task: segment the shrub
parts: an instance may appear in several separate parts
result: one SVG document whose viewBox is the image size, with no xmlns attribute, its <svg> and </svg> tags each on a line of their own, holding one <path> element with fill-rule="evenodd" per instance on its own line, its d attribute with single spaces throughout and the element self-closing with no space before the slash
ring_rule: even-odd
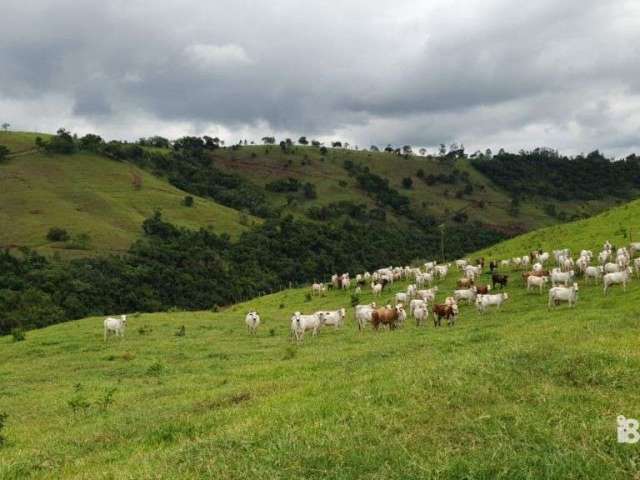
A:
<svg viewBox="0 0 640 480">
<path fill-rule="evenodd" d="M 81 233 L 74 236 L 65 246 L 66 249 L 89 250 L 91 246 L 91 239 L 88 233 Z"/>
<path fill-rule="evenodd" d="M 65 229 L 57 227 L 53 227 L 49 229 L 49 230 L 46 236 L 47 240 L 54 242 L 58 242 L 67 241 L 69 238 L 69 234 Z"/>
<path fill-rule="evenodd" d="M 308 182 L 304 184 L 303 189 L 303 193 L 306 199 L 315 199 L 317 196 L 315 186 L 311 183 Z"/>
<path fill-rule="evenodd" d="M 3 145 L 0 145 L 0 162 L 7 158 L 10 152 L 8 148 Z"/>
<path fill-rule="evenodd" d="M 411 189 L 413 184 L 411 177 L 406 177 L 402 179 L 402 186 L 406 189 Z"/>
<path fill-rule="evenodd" d="M 190 195 L 188 195 L 184 197 L 183 201 L 183 205 L 187 207 L 192 207 L 194 204 L 194 198 Z"/>
<path fill-rule="evenodd" d="M 6 441 L 6 439 L 2 433 L 3 430 L 6 424 L 6 421 L 9 415 L 3 412 L 0 412 L 0 447 L 4 445 Z"/>
<path fill-rule="evenodd" d="M 24 330 L 20 328 L 14 328 L 11 330 L 11 334 L 14 342 L 18 342 L 26 340 L 26 336 Z"/>
</svg>

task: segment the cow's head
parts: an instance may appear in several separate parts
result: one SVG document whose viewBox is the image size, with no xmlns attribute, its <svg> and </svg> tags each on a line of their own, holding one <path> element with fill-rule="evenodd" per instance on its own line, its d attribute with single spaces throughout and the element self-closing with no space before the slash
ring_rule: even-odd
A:
<svg viewBox="0 0 640 480">
<path fill-rule="evenodd" d="M 127 323 L 127 316 L 128 315 L 125 314 L 121 315 L 121 323 L 124 325 L 128 324 Z"/>
</svg>

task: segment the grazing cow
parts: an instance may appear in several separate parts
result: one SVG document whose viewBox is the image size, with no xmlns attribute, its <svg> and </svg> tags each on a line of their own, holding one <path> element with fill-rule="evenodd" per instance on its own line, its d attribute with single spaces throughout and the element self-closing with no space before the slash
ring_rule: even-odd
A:
<svg viewBox="0 0 640 480">
<path fill-rule="evenodd" d="M 640 258 L 636 258 L 634 261 L 634 266 L 636 273 L 636 274 L 640 279 Z"/>
<path fill-rule="evenodd" d="M 333 274 L 331 278 L 331 283 L 333 287 L 334 288 L 339 289 L 337 288 L 341 288 L 341 281 L 340 277 L 337 274 Z"/>
<path fill-rule="evenodd" d="M 465 299 L 470 306 L 475 300 L 476 298 L 476 288 L 471 288 L 469 289 L 459 289 L 454 291 L 454 298 L 456 302 Z"/>
<path fill-rule="evenodd" d="M 632 269 L 633 268 L 629 267 L 623 271 L 619 272 L 609 273 L 605 274 L 603 278 L 604 289 L 604 293 L 606 296 L 608 288 L 612 285 L 622 284 L 624 292 L 626 289 L 626 285 L 630 280 L 630 276 L 632 273 Z"/>
<path fill-rule="evenodd" d="M 412 299 L 410 303 L 409 313 L 412 317 L 413 316 L 416 308 L 427 305 L 427 301 L 420 299 Z"/>
<path fill-rule="evenodd" d="M 305 331 L 311 330 L 313 335 L 316 336 L 318 331 L 324 323 L 324 316 L 322 312 L 310 315 L 304 315 L 299 312 L 295 312 L 291 318 L 291 332 L 297 342 L 303 342 Z"/>
<path fill-rule="evenodd" d="M 460 270 L 467 266 L 468 262 L 466 259 L 460 259 L 455 261 L 455 265 L 458 271 L 459 270 Z"/>
<path fill-rule="evenodd" d="M 500 266 L 504 268 L 508 268 L 510 265 L 510 261 L 509 259 L 505 259 L 500 261 Z"/>
<path fill-rule="evenodd" d="M 120 337 L 124 337 L 124 333 L 127 322 L 127 315 L 121 315 L 120 318 L 111 317 L 107 317 L 104 321 L 104 340 L 107 341 L 108 335 L 113 334 Z"/>
<path fill-rule="evenodd" d="M 393 309 L 389 306 L 377 309 L 372 312 L 371 319 L 372 324 L 375 330 L 377 330 L 381 324 L 387 326 L 393 331 L 396 327 L 396 323 L 402 318 L 403 320 L 404 309 L 401 304 L 397 304 Z"/>
<path fill-rule="evenodd" d="M 622 269 L 619 264 L 610 262 L 604 265 L 604 272 L 607 273 L 612 273 L 621 271 Z"/>
<path fill-rule="evenodd" d="M 324 296 L 326 293 L 326 287 L 324 284 L 320 283 L 313 283 L 311 289 L 312 287 L 312 295 Z"/>
<path fill-rule="evenodd" d="M 551 308 L 552 304 L 558 304 L 563 301 L 568 302 L 570 307 L 574 307 L 577 302 L 578 284 L 574 282 L 572 287 L 567 287 L 566 286 L 560 287 L 552 287 L 549 291 L 549 295 L 548 308 Z"/>
<path fill-rule="evenodd" d="M 566 287 L 569 283 L 573 281 L 574 277 L 574 272 L 575 271 L 571 270 L 567 272 L 563 272 L 556 268 L 554 268 L 551 273 L 551 282 L 554 287 L 561 283 Z"/>
<path fill-rule="evenodd" d="M 609 251 L 603 251 L 599 253 L 598 258 L 600 264 L 603 265 L 609 260 L 611 256 L 611 252 Z"/>
<path fill-rule="evenodd" d="M 458 308 L 456 304 L 451 305 L 445 304 L 434 304 L 433 307 L 434 323 L 434 327 L 440 327 L 442 318 L 446 318 L 448 326 L 453 326 L 455 322 L 458 312 Z"/>
<path fill-rule="evenodd" d="M 412 284 L 409 284 L 407 288 L 407 294 L 409 298 L 414 298 L 416 295 L 417 288 L 416 285 Z"/>
<path fill-rule="evenodd" d="M 477 294 L 488 294 L 491 290 L 491 285 L 476 285 L 475 288 Z"/>
<path fill-rule="evenodd" d="M 595 267 L 597 266 L 588 266 L 584 271 L 585 280 L 591 278 L 595 279 L 595 284 L 599 284 L 599 279 L 603 276 L 604 268 L 601 266 Z"/>
<path fill-rule="evenodd" d="M 474 284 L 474 280 L 472 279 L 466 278 L 462 278 L 457 281 L 457 287 L 461 289 L 466 289 L 471 288 Z"/>
<path fill-rule="evenodd" d="M 532 267 L 532 271 L 538 273 L 536 272 L 540 272 L 543 270 L 543 266 L 541 263 L 537 262 L 535 263 L 534 263 Z"/>
<path fill-rule="evenodd" d="M 496 284 L 499 284 L 501 288 L 506 287 L 508 282 L 508 275 L 497 274 L 495 273 L 493 274 L 492 275 L 492 287 L 495 289 Z"/>
<path fill-rule="evenodd" d="M 405 304 L 408 303 L 409 297 L 406 292 L 399 292 L 395 294 L 395 297 L 396 303 L 401 303 Z"/>
<path fill-rule="evenodd" d="M 372 283 L 371 286 L 373 295 L 375 296 L 379 296 L 381 293 L 383 289 L 383 284 L 379 283 Z"/>
<path fill-rule="evenodd" d="M 342 288 L 343 289 L 345 290 L 350 288 L 351 284 L 351 281 L 349 277 L 347 276 L 348 277 L 343 277 L 341 282 Z"/>
<path fill-rule="evenodd" d="M 368 305 L 357 305 L 355 308 L 355 315 L 359 330 L 361 331 L 365 328 L 367 323 L 371 321 L 373 311 L 377 308 L 375 302 Z"/>
<path fill-rule="evenodd" d="M 478 295 L 476 298 L 476 307 L 481 313 L 485 311 L 490 306 L 495 305 L 499 309 L 502 304 L 509 298 L 508 293 L 499 293 L 501 294 L 496 294 Z"/>
<path fill-rule="evenodd" d="M 528 272 L 524 272 L 521 274 L 523 283 L 523 287 L 527 285 L 527 281 L 530 276 L 543 277 L 547 277 L 549 276 L 549 272 L 545 270 L 543 270 L 536 272 L 532 271 Z"/>
<path fill-rule="evenodd" d="M 635 242 L 630 244 L 628 249 L 631 257 L 635 256 L 636 253 L 640 251 L 640 242 Z"/>
<path fill-rule="evenodd" d="M 449 269 L 448 265 L 436 265 L 435 268 L 435 274 L 438 278 L 442 279 L 446 277 Z"/>
<path fill-rule="evenodd" d="M 249 334 L 255 335 L 260 324 L 260 317 L 256 311 L 250 311 L 245 318 L 245 322 L 247 326 Z"/>
<path fill-rule="evenodd" d="M 341 327 L 344 323 L 344 320 L 346 316 L 346 312 L 344 308 L 333 311 L 319 311 L 314 314 L 318 316 L 322 315 L 324 317 L 324 321 L 323 325 L 329 326 L 333 326 L 337 328 Z"/>
<path fill-rule="evenodd" d="M 549 278 L 548 276 L 542 276 L 530 275 L 527 279 L 527 292 L 533 287 L 539 287 L 539 294 L 541 294 L 544 286 L 548 282 Z"/>
<path fill-rule="evenodd" d="M 438 291 L 438 287 L 436 286 L 430 289 L 424 290 L 419 290 L 416 292 L 418 297 L 425 301 L 426 302 L 433 302 Z"/>
<path fill-rule="evenodd" d="M 421 326 L 428 318 L 428 309 L 425 303 L 424 305 L 418 306 L 414 311 L 414 315 L 416 322 L 416 326 Z"/>
</svg>

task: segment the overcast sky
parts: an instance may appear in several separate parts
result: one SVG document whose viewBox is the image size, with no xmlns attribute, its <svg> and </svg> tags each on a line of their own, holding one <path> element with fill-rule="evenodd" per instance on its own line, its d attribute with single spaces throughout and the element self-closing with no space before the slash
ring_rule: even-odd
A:
<svg viewBox="0 0 640 480">
<path fill-rule="evenodd" d="M 128 0 L 3 0 L 0 9 L 4 20 L 0 32 L 0 122 L 9 121 L 16 130 L 55 131 L 60 125 L 79 133 L 96 132 L 107 138 L 131 139 L 157 134 L 173 138 L 187 134 L 220 135 L 230 143 L 242 138 L 257 140 L 265 135 L 345 140 L 364 147 L 374 144 L 427 146 L 432 151 L 438 143 L 462 142 L 468 150 L 503 147 L 513 150 L 545 145 L 571 154 L 599 149 L 617 156 L 640 150 L 640 0 L 421 0 L 409 1 L 189 0 L 157 2 Z"/>
</svg>

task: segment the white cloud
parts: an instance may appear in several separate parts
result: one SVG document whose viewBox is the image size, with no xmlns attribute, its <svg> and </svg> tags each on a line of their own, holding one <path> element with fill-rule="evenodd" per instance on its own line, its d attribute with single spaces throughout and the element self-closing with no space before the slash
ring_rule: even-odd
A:
<svg viewBox="0 0 640 480">
<path fill-rule="evenodd" d="M 185 47 L 184 52 L 188 59 L 197 66 L 203 68 L 221 68 L 251 65 L 253 62 L 246 52 L 241 46 L 233 44 L 222 45 L 204 44 L 193 44 Z"/>
</svg>

